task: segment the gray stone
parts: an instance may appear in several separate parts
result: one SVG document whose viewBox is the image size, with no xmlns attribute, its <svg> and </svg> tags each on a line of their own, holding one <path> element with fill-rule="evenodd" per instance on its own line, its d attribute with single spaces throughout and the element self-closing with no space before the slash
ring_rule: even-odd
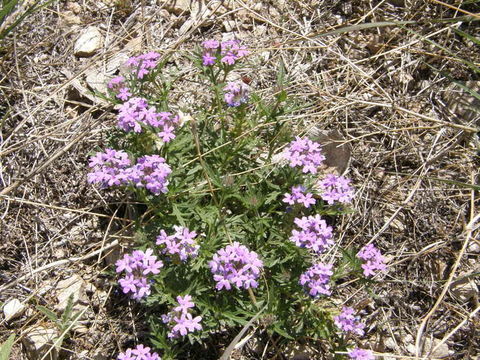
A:
<svg viewBox="0 0 480 360">
<path fill-rule="evenodd" d="M 15 319 L 19 317 L 25 312 L 26 308 L 26 307 L 22 302 L 15 298 L 9 301 L 4 305 L 3 310 L 6 322 Z"/>
<path fill-rule="evenodd" d="M 191 11 L 192 6 L 195 6 L 195 3 L 198 3 L 198 0 L 171 0 L 167 2 L 166 7 L 167 10 L 177 15 L 190 13 Z"/>
<path fill-rule="evenodd" d="M 450 288 L 452 294 L 455 299 L 463 303 L 465 303 L 472 299 L 478 298 L 478 293 L 479 291 L 477 286 L 473 280 L 473 278 L 467 276 L 467 272 L 460 275 L 459 280 L 455 281 L 451 283 Z"/>
<path fill-rule="evenodd" d="M 26 330 L 22 338 L 22 342 L 25 347 L 27 357 L 31 360 L 39 360 L 43 358 L 46 360 L 57 360 L 58 356 L 58 353 L 54 346 L 55 341 L 58 337 L 58 331 L 54 328 L 48 328 L 34 325 Z"/>
<path fill-rule="evenodd" d="M 81 302 L 86 302 L 86 282 L 82 278 L 77 275 L 73 275 L 73 276 L 65 280 L 59 282 L 56 287 L 58 303 L 55 308 L 57 311 L 62 312 L 64 311 L 67 305 L 69 297 L 73 294 L 73 304 L 75 305 Z"/>
<path fill-rule="evenodd" d="M 309 134 L 311 139 L 321 144 L 322 146 L 322 152 L 326 159 L 324 163 L 328 168 L 332 168 L 339 176 L 345 174 L 349 166 L 351 158 L 351 147 L 350 143 L 346 142 L 340 133 L 336 130 L 326 131 L 328 130 L 321 130 L 315 127 L 314 127 Z"/>
<path fill-rule="evenodd" d="M 91 26 L 85 29 L 77 40 L 74 46 L 74 55 L 78 57 L 88 57 L 92 56 L 102 47 L 103 43 L 103 36 L 98 28 L 94 26 Z"/>
</svg>

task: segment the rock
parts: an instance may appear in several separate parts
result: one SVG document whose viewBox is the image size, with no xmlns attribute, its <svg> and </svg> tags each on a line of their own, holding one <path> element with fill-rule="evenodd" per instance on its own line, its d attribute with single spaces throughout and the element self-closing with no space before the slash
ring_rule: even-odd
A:
<svg viewBox="0 0 480 360">
<path fill-rule="evenodd" d="M 384 342 L 385 347 L 390 350 L 397 350 L 398 348 L 397 342 L 396 342 L 394 338 L 388 337 Z"/>
<path fill-rule="evenodd" d="M 288 359 L 293 360 L 306 360 L 315 359 L 316 355 L 314 351 L 310 348 L 304 345 L 296 343 L 291 343 L 293 344 L 290 344 L 285 348 L 284 353 Z"/>
<path fill-rule="evenodd" d="M 75 2 L 67 2 L 66 4 L 66 8 L 74 13 L 78 15 L 79 14 L 82 12 L 82 7 L 79 3 Z"/>
<path fill-rule="evenodd" d="M 479 243 L 475 241 L 471 241 L 468 246 L 467 250 L 468 252 L 477 254 L 480 253 L 480 245 Z"/>
<path fill-rule="evenodd" d="M 99 29 L 95 26 L 91 26 L 85 29 L 77 40 L 74 46 L 74 55 L 78 57 L 89 57 L 93 55 L 102 47 L 103 43 L 103 37 Z"/>
<path fill-rule="evenodd" d="M 196 6 L 194 5 L 199 1 L 197 0 L 171 0 L 167 2 L 166 7 L 167 10 L 177 15 L 183 14 L 187 14 L 191 12 L 192 6 Z"/>
<path fill-rule="evenodd" d="M 58 356 L 58 352 L 53 345 L 58 337 L 58 331 L 54 328 L 46 328 L 42 326 L 32 326 L 26 330 L 22 338 L 22 342 L 25 347 L 27 357 L 31 360 L 38 360 L 42 359 L 49 360 L 57 360 Z"/>
<path fill-rule="evenodd" d="M 73 304 L 75 305 L 81 302 L 85 303 L 86 299 L 86 283 L 82 278 L 77 275 L 73 275 L 73 276 L 65 280 L 59 282 L 56 287 L 58 303 L 55 308 L 56 311 L 63 312 L 67 305 L 69 297 L 73 294 Z"/>
<path fill-rule="evenodd" d="M 26 308 L 26 307 L 22 302 L 17 299 L 14 298 L 6 303 L 3 308 L 4 315 L 7 322 L 14 319 L 19 317 L 25 312 Z"/>
<path fill-rule="evenodd" d="M 345 142 L 341 134 L 336 130 L 331 131 L 321 130 L 316 127 L 314 127 L 309 134 L 311 139 L 321 144 L 322 146 L 322 151 L 326 159 L 324 163 L 327 167 L 332 169 L 339 175 L 345 174 L 349 166 L 351 158 L 351 144 Z"/>
<path fill-rule="evenodd" d="M 469 299 L 478 299 L 478 293 L 479 291 L 477 286 L 473 280 L 473 277 L 469 277 L 467 273 L 462 273 L 464 274 L 460 274 L 460 279 L 451 283 L 450 288 L 452 294 L 456 300 L 461 301 L 463 304 L 471 300 Z"/>
<path fill-rule="evenodd" d="M 232 20 L 226 20 L 222 23 L 225 30 L 225 31 L 230 32 L 234 30 L 236 26 L 236 21 Z"/>
<path fill-rule="evenodd" d="M 107 78 L 104 72 L 97 68 L 91 68 L 86 71 L 86 82 L 90 89 L 97 91 L 104 94 L 107 93 Z"/>
<path fill-rule="evenodd" d="M 450 355 L 450 351 L 448 345 L 444 343 L 436 350 L 432 352 L 437 345 L 441 343 L 441 340 L 437 339 L 433 339 L 433 341 L 427 337 L 424 342 L 423 350 L 422 351 L 421 356 L 425 356 L 429 358 L 446 358 Z M 416 349 L 415 344 L 411 343 L 406 348 L 409 353 L 413 355 L 416 353 Z"/>
<path fill-rule="evenodd" d="M 73 25 L 79 25 L 82 23 L 81 18 L 72 11 L 68 10 L 60 13 L 59 22 L 59 24 L 64 26 Z"/>
<path fill-rule="evenodd" d="M 445 343 L 441 345 L 434 352 L 433 350 L 437 345 L 441 343 L 441 340 L 437 339 L 434 338 L 432 342 L 432 340 L 427 338 L 425 341 L 424 346 L 424 350 L 422 354 L 422 356 L 427 356 L 430 358 L 439 358 L 441 359 L 446 358 L 450 355 L 450 351 L 448 345 Z"/>
</svg>

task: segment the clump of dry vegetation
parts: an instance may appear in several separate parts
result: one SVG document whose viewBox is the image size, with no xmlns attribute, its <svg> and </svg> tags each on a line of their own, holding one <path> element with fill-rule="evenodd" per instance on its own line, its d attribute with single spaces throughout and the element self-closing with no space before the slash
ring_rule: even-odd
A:
<svg viewBox="0 0 480 360">
<path fill-rule="evenodd" d="M 368 327 L 363 343 L 381 358 L 475 359 L 480 356 L 478 302 L 480 242 L 478 238 L 479 103 L 480 56 L 478 35 L 480 12 L 478 1 L 450 1 L 384 0 L 372 2 L 358 0 L 334 1 L 209 1 L 165 0 L 136 2 L 103 0 L 95 2 L 53 2 L 29 15 L 1 41 L 0 165 L 0 302 L 4 304 L 17 298 L 25 307 L 15 319 L 0 318 L 0 341 L 5 341 L 12 332 L 16 337 L 11 359 L 37 358 L 24 341 L 33 327 L 56 328 L 38 305 L 62 314 L 62 288 L 70 278 L 78 285 L 74 311 L 84 311 L 84 316 L 71 327 L 61 346 L 61 356 L 70 359 L 112 359 L 122 349 L 145 336 L 146 325 L 141 322 L 142 309 L 119 296 L 111 265 L 133 242 L 134 217 L 127 210 L 131 200 L 115 190 L 99 192 L 86 181 L 88 155 L 106 143 L 107 130 L 115 123 L 114 109 L 95 93 L 106 90 L 102 86 L 128 56 L 151 50 L 170 55 L 169 66 L 179 68 L 182 81 L 173 91 L 180 107 L 202 98 L 189 77 L 193 71 L 187 59 L 195 44 L 206 39 L 236 36 L 249 46 L 255 66 L 241 71 L 251 79 L 251 86 L 272 94 L 280 63 L 290 84 L 286 90 L 305 106 L 287 119 L 301 132 L 314 128 L 337 131 L 352 150 L 348 174 L 356 185 L 355 212 L 341 217 L 336 224 L 337 240 L 345 245 L 375 242 L 389 260 L 390 270 L 374 296 L 364 294 L 362 286 L 339 286 L 343 298 L 353 301 L 357 310 L 363 310 Z M 240 359 L 267 358 L 292 359 L 302 353 L 308 359 L 334 358 L 314 344 L 269 343 L 264 353 L 256 351 L 255 336 L 233 356 Z M 81 33 L 94 25 L 101 35 L 101 45 L 93 54 L 76 56 L 75 44 Z M 218 359 L 237 333 L 224 333 L 206 351 Z M 26 8 L 20 6 L 5 20 L 11 23 Z"/>
</svg>

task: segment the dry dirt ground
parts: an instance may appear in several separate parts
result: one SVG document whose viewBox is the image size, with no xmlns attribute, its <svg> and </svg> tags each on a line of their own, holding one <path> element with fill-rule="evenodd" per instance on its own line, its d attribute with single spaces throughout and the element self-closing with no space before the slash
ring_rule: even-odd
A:
<svg viewBox="0 0 480 360">
<path fill-rule="evenodd" d="M 120 192 L 98 191 L 86 182 L 88 155 L 102 145 L 115 120 L 113 108 L 92 95 L 116 70 L 124 57 L 149 50 L 172 55 L 171 64 L 182 68 L 186 77 L 191 69 L 187 57 L 201 40 L 236 36 L 251 48 L 250 66 L 243 70 L 258 91 L 270 93 L 280 63 L 284 64 L 289 81 L 288 92 L 307 106 L 290 119 L 300 131 L 314 125 L 323 129 L 336 129 L 353 148 L 348 174 L 356 188 L 355 212 L 343 217 L 336 228 L 339 243 L 360 245 L 373 241 L 388 256 L 390 269 L 373 298 L 354 285 L 342 288 L 344 299 L 353 299 L 357 309 L 363 309 L 368 328 L 362 344 L 386 359 L 413 358 L 476 359 L 480 358 L 479 275 L 478 186 L 479 147 L 478 140 L 479 115 L 460 102 L 474 103 L 472 96 L 451 83 L 455 80 L 478 90 L 478 73 L 467 63 L 480 66 L 479 44 L 457 33 L 479 34 L 477 21 L 429 21 L 467 16 L 479 21 L 480 6 L 474 1 L 381 0 L 306 1 L 284 0 L 176 1 L 152 0 L 55 1 L 28 18 L 2 42 L 0 92 L 0 303 L 17 299 L 27 307 L 19 317 L 8 321 L 0 314 L 0 342 L 14 332 L 17 336 L 11 359 L 26 359 L 25 337 L 34 325 L 53 329 L 53 323 L 35 305 L 58 310 L 58 297 L 69 278 L 82 285 L 80 307 L 86 314 L 62 346 L 67 359 L 114 359 L 118 351 L 142 337 L 145 326 L 138 322 L 138 307 L 119 299 L 111 265 L 121 251 L 129 245 L 132 222 L 118 213 L 119 203 L 127 201 Z M 74 46 L 81 32 L 91 26 L 98 27 L 102 40 L 101 48 L 89 57 L 76 57 Z M 191 88 L 176 88 L 180 106 L 191 101 Z M 332 358 L 312 348 L 307 352 L 312 359 Z M 293 359 L 292 351 L 283 349 L 277 358 Z M 246 350 L 238 357 L 263 358 Z"/>
</svg>

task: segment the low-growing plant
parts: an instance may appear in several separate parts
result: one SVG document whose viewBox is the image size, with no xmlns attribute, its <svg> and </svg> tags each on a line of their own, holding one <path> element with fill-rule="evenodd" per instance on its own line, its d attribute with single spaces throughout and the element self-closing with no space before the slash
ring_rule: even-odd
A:
<svg viewBox="0 0 480 360">
<path fill-rule="evenodd" d="M 64 341 L 69 338 L 70 332 L 75 324 L 81 317 L 86 310 L 86 309 L 74 312 L 74 304 L 73 299 L 74 295 L 72 293 L 68 299 L 65 309 L 59 318 L 56 313 L 49 309 L 41 305 L 37 305 L 36 308 L 42 313 L 51 321 L 55 324 L 59 332 L 58 338 L 54 341 L 54 346 L 58 352 L 61 348 Z"/>
<path fill-rule="evenodd" d="M 15 334 L 11 334 L 7 340 L 3 343 L 0 346 L 0 360 L 7 360 L 11 357 L 10 356 L 15 339 Z"/>
<path fill-rule="evenodd" d="M 123 293 L 145 306 L 150 330 L 150 340 L 166 360 L 190 356 L 185 343 L 204 343 L 209 337 L 246 326 L 252 318 L 258 319 L 259 328 L 270 338 L 310 342 L 323 340 L 330 345 L 332 353 L 346 352 L 364 331 L 364 325 L 351 307 L 338 308 L 331 298 L 335 293 L 335 282 L 359 276 L 368 284 L 372 276 L 385 269 L 385 259 L 372 244 L 359 251 L 338 248 L 331 219 L 348 211 L 354 192 L 349 180 L 339 174 L 327 174 L 321 145 L 306 136 L 292 136 L 295 130 L 284 116 L 299 109 L 296 103 L 285 91 L 284 71 L 280 70 L 275 93 L 259 96 L 236 71 L 250 52 L 236 40 L 226 41 L 206 40 L 191 58 L 198 71 L 192 82 L 198 84 L 197 103 L 187 110 L 170 103 L 170 90 L 176 86 L 176 81 L 165 68 L 166 61 L 153 51 L 127 60 L 128 71 L 111 80 L 108 86 L 110 100 L 119 105 L 117 120 L 118 129 L 112 132 L 109 147 L 90 157 L 88 181 L 103 188 L 121 187 L 143 204 L 141 221 L 137 222 L 137 249 L 124 255 L 115 265 Z M 141 344 L 120 354 L 117 359 L 158 359 L 159 355 Z M 348 356 L 357 359 L 372 359 L 370 350 L 352 349 Z M 336 265 L 335 249 L 344 255 Z"/>
</svg>

